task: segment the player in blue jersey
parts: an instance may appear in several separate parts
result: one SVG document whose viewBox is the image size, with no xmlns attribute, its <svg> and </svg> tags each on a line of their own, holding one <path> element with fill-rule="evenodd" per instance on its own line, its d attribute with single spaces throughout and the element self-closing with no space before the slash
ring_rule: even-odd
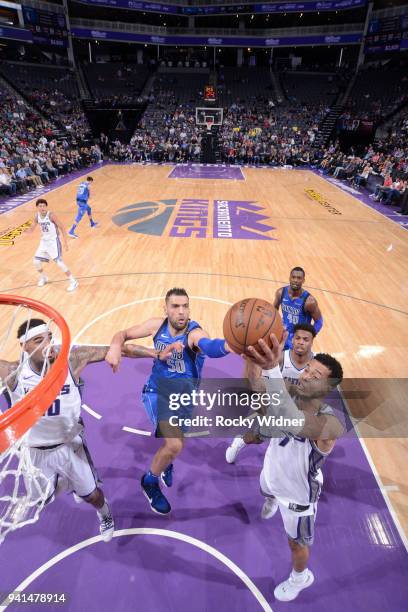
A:
<svg viewBox="0 0 408 612">
<path fill-rule="evenodd" d="M 205 356 L 216 358 L 226 356 L 230 350 L 225 340 L 217 339 L 211 340 L 198 323 L 190 319 L 189 299 L 185 289 L 174 288 L 167 292 L 165 300 L 165 310 L 166 318 L 152 318 L 141 324 L 119 332 L 114 335 L 106 360 L 115 372 L 119 366 L 123 344 L 128 340 L 152 336 L 158 357 L 154 362 L 151 374 L 143 390 L 142 398 L 146 411 L 154 426 L 157 437 L 163 437 L 163 444 L 153 457 L 149 471 L 143 475 L 141 482 L 143 492 L 150 504 L 152 510 L 160 514 L 168 514 L 172 508 L 159 487 L 160 480 L 167 487 L 172 486 L 173 474 L 173 462 L 182 450 L 184 442 L 184 419 L 191 417 L 192 405 L 181 407 L 177 412 L 179 426 L 174 424 L 175 412 L 170 409 L 168 399 L 168 385 L 176 383 L 183 386 L 183 392 L 189 392 L 195 387 L 200 378 Z"/>
<path fill-rule="evenodd" d="M 78 212 L 74 223 L 68 233 L 70 237 L 74 238 L 78 238 L 78 234 L 75 234 L 75 230 L 85 213 L 87 213 L 89 218 L 91 227 L 95 227 L 99 224 L 93 220 L 91 207 L 89 206 L 88 202 L 90 195 L 90 186 L 93 181 L 93 177 L 88 176 L 86 180 L 80 183 L 77 189 L 77 200 Z"/>
<path fill-rule="evenodd" d="M 278 289 L 275 294 L 274 306 L 277 309 L 281 308 L 283 322 L 284 326 L 288 332 L 288 337 L 285 344 L 285 350 L 292 348 L 292 342 L 295 325 L 304 323 L 311 324 L 312 320 L 317 335 L 323 326 L 323 318 L 316 299 L 307 291 L 302 288 L 305 278 L 305 271 L 300 267 L 295 267 L 290 271 L 289 285 Z"/>
</svg>

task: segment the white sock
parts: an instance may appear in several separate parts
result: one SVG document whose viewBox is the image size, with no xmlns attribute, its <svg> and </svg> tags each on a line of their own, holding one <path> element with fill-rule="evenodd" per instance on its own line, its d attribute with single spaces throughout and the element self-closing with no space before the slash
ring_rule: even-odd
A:
<svg viewBox="0 0 408 612">
<path fill-rule="evenodd" d="M 104 504 L 101 508 L 97 509 L 97 513 L 100 519 L 101 518 L 105 518 L 105 517 L 110 515 L 111 513 L 110 508 L 108 504 L 106 498 Z"/>
<path fill-rule="evenodd" d="M 306 567 L 302 572 L 298 572 L 293 569 L 291 573 L 292 580 L 296 583 L 304 583 L 307 579 L 308 574 L 308 570 Z"/>
<path fill-rule="evenodd" d="M 76 281 L 75 280 L 75 279 L 71 273 L 68 277 L 68 279 L 72 282 Z"/>
</svg>

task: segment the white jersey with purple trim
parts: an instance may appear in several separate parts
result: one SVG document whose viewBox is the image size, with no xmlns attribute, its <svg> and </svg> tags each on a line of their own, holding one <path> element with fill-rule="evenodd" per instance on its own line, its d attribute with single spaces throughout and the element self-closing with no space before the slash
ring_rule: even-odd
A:
<svg viewBox="0 0 408 612">
<path fill-rule="evenodd" d="M 317 502 L 320 494 L 323 478 L 321 467 L 329 454 L 321 451 L 313 440 L 299 437 L 282 430 L 282 437 L 272 438 L 269 443 L 265 456 L 261 480 L 266 493 L 284 501 L 301 505 L 306 505 Z M 333 409 L 327 405 L 322 405 L 317 414 L 333 415 Z"/>
<path fill-rule="evenodd" d="M 283 352 L 283 361 L 281 369 L 282 377 L 287 380 L 293 384 L 297 384 L 299 377 L 306 367 L 307 363 L 303 368 L 297 368 L 292 361 L 291 356 L 291 349 L 288 349 Z M 262 376 L 268 378 L 268 372 L 262 369 Z M 314 354 L 311 354 L 311 359 L 313 358 Z"/>
<path fill-rule="evenodd" d="M 58 228 L 54 222 L 50 218 L 50 214 L 48 211 L 45 216 L 41 217 L 40 213 L 37 213 L 37 222 L 40 227 L 41 231 L 41 241 L 50 242 L 58 239 L 59 235 Z"/>
<path fill-rule="evenodd" d="M 83 427 L 80 421 L 81 404 L 82 402 L 79 388 L 69 370 L 66 380 L 59 394 L 45 413 L 28 432 L 26 440 L 29 447 L 50 446 L 70 442 L 82 431 Z M 28 360 L 22 367 L 13 390 L 9 391 L 12 406 L 38 385 L 43 377 L 32 370 Z"/>
</svg>

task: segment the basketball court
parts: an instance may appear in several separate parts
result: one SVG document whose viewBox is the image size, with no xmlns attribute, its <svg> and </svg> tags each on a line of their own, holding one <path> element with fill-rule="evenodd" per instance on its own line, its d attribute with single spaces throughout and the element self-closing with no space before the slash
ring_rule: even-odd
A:
<svg viewBox="0 0 408 612">
<path fill-rule="evenodd" d="M 290 556 L 280 516 L 265 522 L 260 516 L 259 474 L 265 448 L 248 447 L 234 466 L 225 462 L 226 439 L 190 438 L 175 468 L 175 483 L 169 495 L 174 510 L 168 518 L 152 515 L 140 491 L 140 479 L 156 446 L 139 396 L 152 364 L 149 360 L 124 360 L 115 376 L 104 362 L 86 367 L 83 408 L 88 443 L 116 520 L 115 538 L 108 544 L 101 543 L 94 511 L 64 494 L 46 508 L 37 523 L 10 534 L 0 548 L 2 567 L 1 592 L 15 591 L 67 593 L 66 610 L 134 609 L 203 612 L 207 610 L 309 610 L 402 611 L 408 599 L 408 492 L 406 484 L 407 439 L 387 435 L 387 427 L 378 426 L 384 435 L 373 435 L 372 424 L 366 424 L 364 441 L 351 432 L 339 441 L 324 468 L 325 477 L 310 564 L 317 582 L 289 605 L 274 600 L 273 588 L 289 574 Z M 223 317 L 231 304 L 244 297 L 257 297 L 272 301 L 276 290 L 287 283 L 291 267 L 302 266 L 306 272 L 305 286 L 319 302 L 326 324 L 314 343 L 315 350 L 331 353 L 341 361 L 347 379 L 406 379 L 408 245 L 404 227 L 310 170 L 188 165 L 103 164 L 81 175 L 93 175 L 91 204 L 99 227 L 91 230 L 84 219 L 77 229 L 80 239 L 70 241 L 65 260 L 80 283 L 73 294 L 66 293 L 66 281 L 57 266 L 48 267 L 49 284 L 39 289 L 32 260 L 40 234 L 26 235 L 25 224 L 34 214 L 34 200 L 17 202 L 0 216 L 2 274 L 0 291 L 44 301 L 62 313 L 70 327 L 73 344 L 109 344 L 113 333 L 153 316 L 161 316 L 164 293 L 173 286 L 184 287 L 190 295 L 191 315 L 214 337 L 221 337 Z M 68 229 L 76 213 L 75 197 L 80 175 L 58 182 L 45 196 L 50 207 Z M 207 359 L 204 375 L 216 378 L 241 376 L 241 358 L 231 355 L 218 361 Z M 1 321 L 0 334 L 8 323 Z"/>
</svg>

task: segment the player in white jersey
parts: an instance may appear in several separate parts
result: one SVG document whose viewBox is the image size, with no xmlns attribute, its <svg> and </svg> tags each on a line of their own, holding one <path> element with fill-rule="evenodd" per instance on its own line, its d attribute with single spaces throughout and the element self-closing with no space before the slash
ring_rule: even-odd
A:
<svg viewBox="0 0 408 612">
<path fill-rule="evenodd" d="M 294 325 L 293 335 L 292 348 L 284 351 L 281 359 L 280 366 L 283 379 L 295 384 L 308 363 L 313 357 L 312 347 L 316 332 L 313 325 L 306 323 Z M 225 455 L 227 463 L 234 463 L 239 453 L 247 445 L 258 444 L 264 441 L 251 429 L 242 436 L 236 436 L 226 451 Z M 267 372 L 263 370 L 262 375 L 267 377 Z"/>
<path fill-rule="evenodd" d="M 80 373 L 87 364 L 104 360 L 109 346 L 81 346 L 71 349 L 69 361 L 69 371 L 64 385 L 51 406 L 29 431 L 26 438 L 33 464 L 40 469 L 53 484 L 54 488 L 50 501 L 57 490 L 58 480 L 62 480 L 68 489 L 95 507 L 100 523 L 100 532 L 104 541 L 109 541 L 113 536 L 114 524 L 110 508 L 102 490 L 98 485 L 98 479 L 84 439 L 83 424 L 80 416 L 81 404 L 81 397 L 78 384 Z M 44 321 L 40 319 L 32 319 L 20 325 L 17 334 L 24 357 L 30 356 L 26 362 L 9 362 L 0 360 L 0 380 L 6 381 L 10 405 L 14 404 L 35 387 L 43 377 L 48 367 L 55 359 L 59 348 L 52 344 L 52 338 Z M 123 348 L 122 355 L 129 357 L 157 357 L 157 351 L 137 345 L 126 344 Z M 164 352 L 159 358 L 167 358 Z"/>
<path fill-rule="evenodd" d="M 60 235 L 62 236 L 65 249 L 68 250 L 67 237 L 65 228 L 53 212 L 48 211 L 48 204 L 46 200 L 42 198 L 36 201 L 36 207 L 37 211 L 32 224 L 27 233 L 32 233 L 38 225 L 41 230 L 41 237 L 39 246 L 34 257 L 34 265 L 40 276 L 37 286 L 42 287 L 49 281 L 43 272 L 42 263 L 52 260 L 57 264 L 66 275 L 70 282 L 67 288 L 69 292 L 73 291 L 78 287 L 78 283 L 62 259 L 62 249 Z"/>
<path fill-rule="evenodd" d="M 321 467 L 344 430 L 340 421 L 335 417 L 331 408 L 323 403 L 324 398 L 341 382 L 343 374 L 340 363 L 330 355 L 320 353 L 314 356 L 299 376 L 296 386 L 283 380 L 279 365 L 285 340 L 280 345 L 272 333 L 272 350 L 263 341 L 259 341 L 263 355 L 252 347 L 247 349 L 251 357 L 245 357 L 248 364 L 248 375 L 252 388 L 258 392 L 270 394 L 271 402 L 267 409 L 267 416 L 274 417 L 278 416 L 286 418 L 285 430 L 270 426 L 260 427 L 260 435 L 270 440 L 260 478 L 261 491 L 265 497 L 262 513 L 263 518 L 271 518 L 279 508 L 292 556 L 292 571 L 289 578 L 275 587 L 274 594 L 279 601 L 290 601 L 296 598 L 300 592 L 314 583 L 314 576 L 308 568 L 309 549 L 313 542 L 317 504 L 323 480 Z M 278 403 L 271 401 L 276 392 L 279 399 Z M 268 378 L 262 377 L 262 369 L 268 371 Z"/>
</svg>

